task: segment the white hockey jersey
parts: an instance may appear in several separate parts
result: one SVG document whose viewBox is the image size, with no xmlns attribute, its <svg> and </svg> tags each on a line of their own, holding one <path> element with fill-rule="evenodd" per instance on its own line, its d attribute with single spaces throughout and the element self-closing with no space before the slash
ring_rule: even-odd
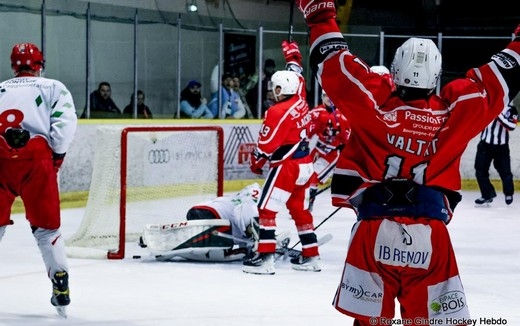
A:
<svg viewBox="0 0 520 326">
<path fill-rule="evenodd" d="M 226 196 L 218 197 L 214 199 L 194 206 L 193 208 L 207 208 L 215 212 L 222 219 L 229 220 L 231 224 L 232 235 L 237 238 L 247 238 L 246 231 L 247 227 L 252 221 L 254 217 L 258 217 L 257 201 L 258 201 L 261 189 L 258 183 L 249 185 L 236 194 L 231 196 Z"/>
<path fill-rule="evenodd" d="M 59 81 L 42 77 L 27 76 L 13 78 L 0 83 L 0 133 L 4 133 L 7 128 L 22 128 L 29 131 L 31 138 L 37 135 L 44 137 L 48 142 L 53 152 L 61 154 L 66 153 L 74 137 L 77 126 L 77 116 L 72 96 L 66 87 Z"/>
</svg>

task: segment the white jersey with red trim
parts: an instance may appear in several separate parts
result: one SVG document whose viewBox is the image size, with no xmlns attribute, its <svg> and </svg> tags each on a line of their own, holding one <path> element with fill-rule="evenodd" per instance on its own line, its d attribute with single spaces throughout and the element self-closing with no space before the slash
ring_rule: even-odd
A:
<svg viewBox="0 0 520 326">
<path fill-rule="evenodd" d="M 67 151 L 75 135 L 77 124 L 77 117 L 72 97 L 67 88 L 59 81 L 42 77 L 25 76 L 13 78 L 0 83 L 0 134 L 4 134 L 7 128 L 23 128 L 29 132 L 31 138 L 38 135 L 46 139 L 53 152 L 62 154 Z"/>
<path fill-rule="evenodd" d="M 252 220 L 259 215 L 257 205 L 261 189 L 258 183 L 249 185 L 236 194 L 231 196 L 222 196 L 193 206 L 194 209 L 200 208 L 209 210 L 215 213 L 220 218 L 230 221 L 232 234 L 234 237 L 241 238 L 247 238 L 246 231 L 248 225 L 251 224 Z"/>
</svg>

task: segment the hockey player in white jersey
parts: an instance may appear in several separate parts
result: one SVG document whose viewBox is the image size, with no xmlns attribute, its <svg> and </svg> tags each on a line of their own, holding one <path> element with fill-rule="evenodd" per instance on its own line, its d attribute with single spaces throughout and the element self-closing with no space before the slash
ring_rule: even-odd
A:
<svg viewBox="0 0 520 326">
<path fill-rule="evenodd" d="M 68 280 L 68 268 L 63 239 L 60 230 L 60 205 L 57 173 L 76 132 L 77 118 L 72 96 L 66 87 L 59 81 L 42 77 L 44 57 L 36 45 L 28 43 L 14 45 L 11 55 L 11 65 L 16 77 L 0 83 L 0 241 L 5 233 L 6 227 L 13 223 L 10 219 L 11 207 L 16 197 L 20 196 L 24 204 L 26 217 L 29 222 L 46 267 L 46 271 L 52 283 L 52 293 L 51 302 L 62 316 L 66 317 L 65 308 L 70 302 Z"/>
<path fill-rule="evenodd" d="M 261 189 L 258 184 L 254 183 L 246 187 L 236 194 L 231 196 L 223 196 L 195 205 L 187 212 L 185 221 L 168 224 L 147 224 L 144 229 L 141 246 L 146 248 L 159 260 L 171 260 L 177 257 L 199 261 L 234 261 L 243 259 L 253 244 L 253 240 L 256 235 L 258 212 L 257 204 Z"/>
</svg>

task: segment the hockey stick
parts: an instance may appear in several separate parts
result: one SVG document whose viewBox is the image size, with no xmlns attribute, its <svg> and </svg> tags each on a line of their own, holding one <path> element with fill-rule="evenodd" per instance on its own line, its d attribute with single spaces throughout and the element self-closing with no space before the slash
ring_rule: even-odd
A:
<svg viewBox="0 0 520 326">
<path fill-rule="evenodd" d="M 247 239 L 239 238 L 229 234 L 220 232 L 215 230 L 211 233 L 214 235 L 233 240 L 238 242 L 242 242 L 247 244 L 249 245 L 253 245 L 254 243 L 254 241 Z"/>
<path fill-rule="evenodd" d="M 279 256 L 275 258 L 275 261 L 279 259 L 282 255 L 285 261 L 288 257 L 293 258 L 297 258 L 300 254 L 301 256 L 301 250 L 294 249 L 292 248 L 282 247 L 276 249 L 276 254 L 280 255 Z M 328 242 L 333 238 L 332 234 L 326 234 L 318 239 L 318 246 L 322 246 L 324 244 Z"/>
<path fill-rule="evenodd" d="M 315 231 L 317 229 L 329 219 L 337 213 L 342 207 L 339 207 L 334 211 L 327 217 L 315 227 Z"/>
<path fill-rule="evenodd" d="M 329 185 L 317 191 L 314 195 L 310 197 L 311 199 L 316 197 L 320 194 L 328 190 L 329 188 L 330 190 L 331 185 Z"/>
<path fill-rule="evenodd" d="M 255 241 L 248 239 L 239 238 L 229 234 L 220 232 L 216 230 L 212 232 L 213 235 L 218 236 L 236 241 L 245 243 L 249 246 L 253 246 L 255 242 Z M 274 236 L 277 243 L 277 246 L 286 247 L 290 241 L 289 234 L 288 232 L 283 232 Z M 286 245 L 282 244 L 287 240 Z"/>
<path fill-rule="evenodd" d="M 317 229 L 325 222 L 337 213 L 342 207 L 339 207 L 333 212 L 314 228 L 314 232 Z M 297 243 L 292 246 L 289 250 L 293 250 L 301 241 L 298 241 Z"/>
<path fill-rule="evenodd" d="M 290 43 L 292 42 L 293 26 L 294 8 L 295 4 L 295 0 L 291 0 L 290 3 L 290 11 L 289 22 L 288 41 Z"/>
</svg>

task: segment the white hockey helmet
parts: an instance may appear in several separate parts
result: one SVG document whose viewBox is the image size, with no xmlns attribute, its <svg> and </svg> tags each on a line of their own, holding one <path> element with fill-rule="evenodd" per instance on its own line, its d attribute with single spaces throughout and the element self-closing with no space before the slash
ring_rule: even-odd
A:
<svg viewBox="0 0 520 326">
<path fill-rule="evenodd" d="M 388 68 L 384 66 L 378 65 L 377 65 L 370 67 L 370 69 L 373 72 L 377 73 L 381 75 L 386 74 L 390 74 L 390 72 Z"/>
<path fill-rule="evenodd" d="M 276 71 L 271 77 L 271 80 L 273 92 L 276 100 L 278 100 L 277 93 L 276 95 L 275 89 L 278 87 L 282 88 L 279 94 L 288 95 L 293 95 L 297 93 L 300 85 L 300 80 L 298 76 L 295 72 L 286 70 Z"/>
<path fill-rule="evenodd" d="M 391 72 L 394 82 L 398 86 L 402 86 L 423 89 L 434 89 L 436 86 L 441 73 L 442 59 L 441 54 L 433 41 L 429 39 L 417 38 L 410 38 L 401 45 L 396 51 L 391 67 Z"/>
</svg>

